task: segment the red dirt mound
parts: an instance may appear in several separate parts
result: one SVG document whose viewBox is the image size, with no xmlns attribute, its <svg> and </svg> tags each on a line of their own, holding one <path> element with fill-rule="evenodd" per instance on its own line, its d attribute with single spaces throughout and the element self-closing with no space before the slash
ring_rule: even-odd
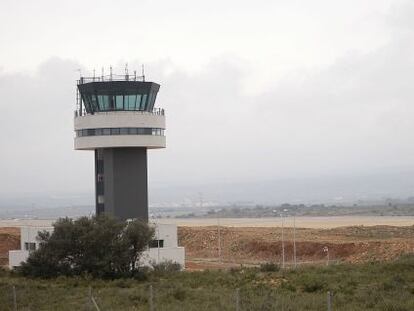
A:
<svg viewBox="0 0 414 311">
<path fill-rule="evenodd" d="M 8 254 L 9 250 L 20 249 L 20 232 L 19 228 L 11 228 L 3 227 L 5 228 L 0 228 L 0 266 L 3 266 L 8 265 Z"/>
<path fill-rule="evenodd" d="M 402 254 L 414 251 L 414 227 L 373 226 L 369 227 L 361 226 L 357 227 L 343 227 L 332 229 L 312 229 L 296 228 L 296 248 L 297 260 L 301 262 L 323 262 L 327 260 L 327 253 L 323 251 L 326 246 L 329 251 L 329 259 L 336 261 L 359 262 L 375 260 L 390 260 Z M 186 247 L 186 262 L 197 262 L 198 268 L 202 261 L 210 262 L 218 258 L 220 244 L 221 249 L 221 257 L 223 262 L 241 264 L 254 264 L 271 261 L 276 262 L 282 262 L 282 230 L 278 227 L 220 227 L 220 243 L 218 237 L 218 227 L 178 227 L 179 245 Z M 289 265 L 293 260 L 293 228 L 284 228 L 284 238 L 285 262 Z"/>
</svg>

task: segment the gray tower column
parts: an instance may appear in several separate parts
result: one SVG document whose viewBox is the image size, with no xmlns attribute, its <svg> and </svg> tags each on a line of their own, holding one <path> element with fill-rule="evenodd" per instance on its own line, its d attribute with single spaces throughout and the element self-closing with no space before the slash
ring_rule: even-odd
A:
<svg viewBox="0 0 414 311">
<path fill-rule="evenodd" d="M 126 219 L 137 218 L 148 222 L 148 195 L 147 172 L 147 148 L 105 148 L 95 150 L 95 166 L 96 198 L 97 214 L 107 213 L 121 219 Z"/>
</svg>

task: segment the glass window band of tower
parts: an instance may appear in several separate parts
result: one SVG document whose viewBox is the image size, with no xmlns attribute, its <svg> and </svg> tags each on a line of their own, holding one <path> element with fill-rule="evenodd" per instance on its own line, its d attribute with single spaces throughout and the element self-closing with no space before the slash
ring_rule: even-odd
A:
<svg viewBox="0 0 414 311">
<path fill-rule="evenodd" d="M 128 127 L 124 128 L 100 128 L 88 129 L 76 130 L 76 137 L 95 136 L 119 135 L 146 135 L 161 136 L 165 136 L 165 130 L 160 128 L 131 128 Z"/>
<path fill-rule="evenodd" d="M 153 92 L 148 95 L 146 94 L 122 95 L 82 95 L 82 100 L 84 105 L 87 112 L 122 111 L 153 111 L 156 96 Z"/>
<path fill-rule="evenodd" d="M 153 110 L 159 88 L 158 84 L 150 82 L 128 81 L 117 81 L 115 82 L 94 82 L 77 85 L 81 95 L 81 99 L 87 113 L 92 114 L 96 112 L 119 111 L 146 111 L 151 112 Z"/>
</svg>

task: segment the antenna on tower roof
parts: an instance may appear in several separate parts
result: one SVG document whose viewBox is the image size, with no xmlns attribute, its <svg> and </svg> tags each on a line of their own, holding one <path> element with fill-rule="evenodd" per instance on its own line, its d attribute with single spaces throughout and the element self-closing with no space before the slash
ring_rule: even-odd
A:
<svg viewBox="0 0 414 311">
<path fill-rule="evenodd" d="M 96 71 L 94 67 L 93 72 L 93 81 L 95 81 L 95 75 Z"/>
<path fill-rule="evenodd" d="M 142 76 L 144 83 L 145 81 L 145 73 L 144 64 L 142 64 Z"/>
<path fill-rule="evenodd" d="M 129 80 L 128 67 L 128 63 L 126 63 L 125 66 L 125 80 L 129 81 L 127 80 Z"/>
<path fill-rule="evenodd" d="M 101 81 L 104 81 L 104 67 L 102 67 L 101 70 Z"/>
<path fill-rule="evenodd" d="M 112 66 L 110 66 L 110 81 L 112 81 Z"/>
</svg>

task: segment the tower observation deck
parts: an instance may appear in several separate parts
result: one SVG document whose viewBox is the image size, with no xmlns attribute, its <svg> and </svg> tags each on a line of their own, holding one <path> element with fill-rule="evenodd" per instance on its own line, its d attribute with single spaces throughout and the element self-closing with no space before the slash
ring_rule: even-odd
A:
<svg viewBox="0 0 414 311">
<path fill-rule="evenodd" d="M 160 85 L 152 82 L 146 82 L 145 78 L 127 74 L 121 76 L 112 74 L 108 76 L 90 77 L 81 77 L 77 83 L 77 104 L 74 121 L 75 136 L 74 141 L 74 149 L 79 150 L 93 150 L 95 154 L 95 191 L 96 215 L 106 213 L 121 219 L 135 219 L 148 220 L 147 149 L 166 148 L 165 125 L 165 114 L 163 109 L 154 107 Z"/>
</svg>

